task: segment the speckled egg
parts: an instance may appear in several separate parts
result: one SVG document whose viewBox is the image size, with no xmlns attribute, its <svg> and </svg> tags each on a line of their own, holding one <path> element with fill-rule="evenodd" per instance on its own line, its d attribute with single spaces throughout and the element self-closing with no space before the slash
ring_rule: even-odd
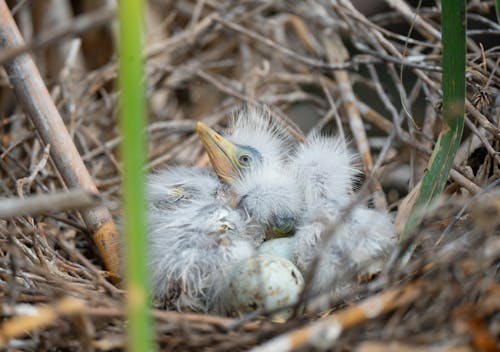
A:
<svg viewBox="0 0 500 352">
<path fill-rule="evenodd" d="M 231 308 L 231 314 L 240 316 L 262 308 L 268 310 L 286 306 L 297 302 L 304 285 L 304 280 L 299 270 L 288 260 L 282 257 L 268 254 L 260 254 L 256 256 L 240 262 L 235 266 L 229 279 L 228 288 L 229 303 Z M 274 314 L 273 319 L 286 319 L 290 317 L 293 311 L 293 307 Z"/>
<path fill-rule="evenodd" d="M 283 238 L 279 238 L 266 241 L 258 248 L 258 254 L 268 254 L 277 256 L 285 258 L 292 262 L 294 257 L 294 237 L 285 237 Z"/>
</svg>

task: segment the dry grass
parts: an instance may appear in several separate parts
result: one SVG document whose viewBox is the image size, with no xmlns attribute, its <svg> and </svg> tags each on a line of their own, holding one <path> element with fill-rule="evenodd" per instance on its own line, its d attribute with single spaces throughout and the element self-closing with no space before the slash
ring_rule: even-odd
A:
<svg viewBox="0 0 500 352">
<path fill-rule="evenodd" d="M 386 1 L 391 7 L 367 18 L 346 1 L 263 2 L 187 1 L 173 2 L 150 1 L 147 36 L 150 169 L 177 163 L 207 165 L 207 159 L 193 130 L 196 120 L 223 127 L 229 112 L 246 101 L 270 104 L 299 140 L 304 137 L 295 124 L 329 130 L 340 126 L 360 151 L 377 208 L 388 206 L 404 220 L 409 206 L 406 198 L 421 178 L 440 127 L 440 11 L 434 7 L 421 8 L 418 16 L 401 1 Z M 417 246 L 411 259 L 395 253 L 382 274 L 371 282 L 362 281 L 348 297 L 331 301 L 320 310 L 279 324 L 262 319 L 244 321 L 187 313 L 155 311 L 158 339 L 164 350 L 196 350 L 233 351 L 263 345 L 274 336 L 293 337 L 295 342 L 319 346 L 326 341 L 331 350 L 384 351 L 456 350 L 497 351 L 500 331 L 500 290 L 498 268 L 500 256 L 500 193 L 491 182 L 499 178 L 500 153 L 500 79 L 498 38 L 500 27 L 495 21 L 493 2 L 470 1 L 467 68 L 468 95 L 466 131 L 441 203 L 427 213 L 425 221 L 402 248 Z M 0 278 L 1 308 L 0 345 L 16 350 L 107 350 L 125 347 L 123 292 L 108 282 L 94 246 L 78 213 L 67 211 L 44 216 L 20 216 L 0 222 Z M 115 26 L 96 21 L 97 28 L 79 40 L 62 41 L 35 52 L 36 63 L 44 75 L 53 98 L 107 206 L 118 218 L 120 190 L 119 136 L 117 122 Z M 3 197 L 55 192 L 65 187 L 25 114 L 10 92 L 7 75 L 0 74 L 1 147 L 0 152 L 0 188 Z M 30 48 L 45 46 L 35 39 L 55 31 L 48 14 L 56 17 L 55 25 L 69 22 L 71 15 L 59 7 L 47 7 L 25 3 L 17 11 L 17 19 Z M 76 13 L 90 11 L 92 0 L 73 3 Z M 70 21 L 65 33 L 77 33 Z M 412 22 L 411 41 L 405 37 Z M 341 335 L 331 335 L 335 327 L 341 329 Z"/>
</svg>

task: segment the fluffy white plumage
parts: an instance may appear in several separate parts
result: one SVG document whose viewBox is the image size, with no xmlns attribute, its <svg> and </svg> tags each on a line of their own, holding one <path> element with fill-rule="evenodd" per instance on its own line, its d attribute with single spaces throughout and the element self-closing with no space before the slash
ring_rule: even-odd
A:
<svg viewBox="0 0 500 352">
<path fill-rule="evenodd" d="M 233 190 L 238 202 L 238 207 L 246 212 L 255 224 L 259 224 L 260 230 L 257 230 L 263 241 L 266 234 L 269 237 L 284 235 L 294 230 L 295 226 L 303 212 L 303 192 L 296 180 L 288 170 L 288 165 L 283 164 L 280 168 L 275 164 L 264 161 L 261 165 L 256 165 L 241 175 L 236 181 L 233 186 Z"/>
<path fill-rule="evenodd" d="M 310 209 L 304 218 L 295 235 L 295 242 L 294 257 L 297 267 L 304 273 L 308 272 L 315 257 L 323 250 L 312 287 L 314 292 L 319 293 L 331 290 L 339 292 L 350 284 L 355 276 L 361 274 L 371 274 L 379 272 L 386 258 L 395 245 L 394 230 L 390 216 L 386 213 L 377 211 L 363 206 L 356 206 L 348 216 L 344 218 L 341 214 L 342 207 L 336 202 L 322 200 L 316 208 Z"/>
<path fill-rule="evenodd" d="M 392 221 L 389 215 L 360 205 L 356 206 L 348 216 L 344 217 L 341 212 L 352 200 L 352 182 L 359 171 L 352 165 L 355 158 L 340 139 L 322 136 L 315 134 L 308 138 L 306 142 L 298 148 L 292 162 L 297 176 L 304 188 L 307 210 L 295 234 L 295 246 L 294 255 L 296 264 L 303 273 L 307 273 L 315 257 L 323 249 L 324 253 L 318 267 L 313 284 L 313 291 L 317 293 L 329 290 L 339 290 L 345 287 L 355 275 L 372 271 L 384 259 L 395 244 Z M 328 243 L 324 241 L 330 236 Z"/>
<path fill-rule="evenodd" d="M 343 205 L 348 203 L 352 194 L 352 187 L 354 179 L 360 172 L 353 164 L 357 159 L 355 155 L 348 149 L 346 141 L 338 137 L 330 137 L 322 136 L 316 132 L 309 136 L 305 142 L 299 145 L 293 157 L 292 165 L 297 178 L 304 188 L 305 200 L 307 204 L 313 206 L 319 199 L 331 199 Z"/>
<path fill-rule="evenodd" d="M 260 219 L 268 218 L 273 214 L 277 214 L 281 212 L 294 214 L 295 216 L 299 215 L 302 209 L 303 193 L 296 180 L 292 177 L 287 177 L 291 172 L 287 172 L 288 166 L 279 169 L 265 162 L 261 165 L 259 165 L 245 173 L 237 180 L 233 187 L 238 194 L 244 195 L 242 201 L 249 207 L 253 209 L 253 215 Z"/>
<path fill-rule="evenodd" d="M 166 306 L 180 310 L 185 309 L 206 312 L 225 312 L 224 303 L 221 295 L 228 268 L 236 262 L 249 257 L 253 254 L 254 245 L 246 230 L 246 221 L 240 212 L 225 205 L 221 193 L 222 186 L 215 176 L 202 169 L 180 167 L 166 170 L 149 178 L 150 207 L 149 238 L 151 259 L 150 260 L 154 296 Z"/>
</svg>

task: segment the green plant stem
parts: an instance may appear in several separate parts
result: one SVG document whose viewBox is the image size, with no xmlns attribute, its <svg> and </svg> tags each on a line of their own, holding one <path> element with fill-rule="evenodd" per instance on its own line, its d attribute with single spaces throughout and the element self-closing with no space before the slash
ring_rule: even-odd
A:
<svg viewBox="0 0 500 352">
<path fill-rule="evenodd" d="M 497 22 L 500 23 L 500 0 L 496 0 L 496 2 L 495 2 Z"/>
<path fill-rule="evenodd" d="M 120 35 L 120 67 L 121 107 L 121 128 L 123 136 L 122 155 L 124 166 L 123 183 L 124 205 L 125 239 L 125 259 L 127 294 L 127 306 L 129 322 L 129 351 L 146 352 L 154 350 L 152 320 L 150 316 L 149 301 L 149 276 L 147 270 L 146 261 L 148 257 L 148 249 L 146 237 L 146 205 L 144 191 L 144 175 L 143 166 L 145 162 L 145 136 L 142 132 L 145 124 L 145 95 L 143 83 L 143 67 L 142 48 L 143 26 L 143 5 L 142 0 L 119 1 Z"/>
<path fill-rule="evenodd" d="M 428 209 L 442 192 L 444 187 L 462 136 L 464 120 L 465 106 L 466 28 L 466 0 L 442 0 L 443 75 L 443 119 L 444 125 L 427 166 L 427 171 L 423 177 L 419 193 L 401 237 L 403 241 L 417 227 Z"/>
</svg>

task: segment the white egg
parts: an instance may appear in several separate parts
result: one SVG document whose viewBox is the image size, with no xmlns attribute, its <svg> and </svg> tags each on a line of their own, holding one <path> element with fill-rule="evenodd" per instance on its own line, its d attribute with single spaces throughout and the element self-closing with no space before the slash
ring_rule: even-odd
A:
<svg viewBox="0 0 500 352">
<path fill-rule="evenodd" d="M 294 257 L 294 237 L 285 237 L 283 238 L 279 238 L 266 241 L 257 249 L 258 253 L 263 254 L 268 254 L 282 257 L 287 259 L 292 262 Z"/>
<path fill-rule="evenodd" d="M 242 261 L 235 265 L 229 278 L 228 287 L 228 296 L 232 314 L 241 316 L 245 314 L 260 309 L 270 310 L 293 304 L 297 302 L 304 285 L 304 280 L 299 270 L 288 260 L 282 257 L 266 254 L 260 254 L 251 258 Z M 286 319 L 290 317 L 294 308 L 289 308 L 272 315 L 276 319 Z"/>
</svg>

